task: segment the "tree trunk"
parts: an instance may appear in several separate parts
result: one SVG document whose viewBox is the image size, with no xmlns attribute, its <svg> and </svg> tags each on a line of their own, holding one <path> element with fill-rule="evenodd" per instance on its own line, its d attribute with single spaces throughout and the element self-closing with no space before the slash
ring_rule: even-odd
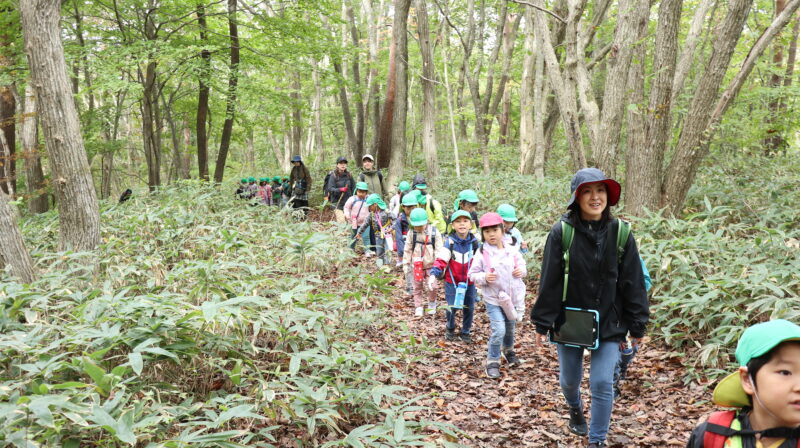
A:
<svg viewBox="0 0 800 448">
<path fill-rule="evenodd" d="M 719 89 L 742 31 L 752 0 L 732 0 L 729 4 L 729 10 L 716 32 L 713 41 L 713 50 L 705 71 L 700 79 L 675 151 L 665 176 L 660 205 L 667 208 L 668 213 L 676 215 L 682 207 L 700 161 L 706 155 L 701 152 L 701 141 L 710 139 L 709 125 L 711 117 L 708 112 L 712 109 L 718 96 Z"/>
<path fill-rule="evenodd" d="M 486 108 L 484 121 L 485 131 L 485 138 L 489 138 L 493 121 L 497 117 L 500 104 L 507 98 L 505 88 L 508 82 L 516 40 L 516 36 L 522 19 L 522 14 L 518 14 L 511 24 L 508 23 L 504 26 L 502 42 L 504 61 L 496 94 L 488 92 L 484 99 L 484 104 Z M 503 130 L 501 130 L 501 135 L 505 135 Z M 488 101 L 491 96 L 492 102 Z"/>
<path fill-rule="evenodd" d="M 356 157 L 358 152 L 357 149 L 356 138 L 352 115 L 351 111 L 344 78 L 340 62 L 334 59 L 333 63 L 334 69 L 337 75 L 339 86 L 339 97 L 344 123 L 347 145 L 349 149 L 351 157 Z"/>
<path fill-rule="evenodd" d="M 0 257 L 6 265 L 11 266 L 11 270 L 13 275 L 21 280 L 22 283 L 32 283 L 36 278 L 32 260 L 29 253 L 25 247 L 23 239 L 17 223 L 17 214 L 14 206 L 9 202 L 9 198 L 4 192 L 0 192 L 0 229 L 4 229 L 0 233 Z"/>
<path fill-rule="evenodd" d="M 532 174 L 532 162 L 535 154 L 534 117 L 534 105 L 536 74 L 536 64 L 538 53 L 536 46 L 536 38 L 532 8 L 525 8 L 525 35 L 523 69 L 519 96 L 520 104 L 520 162 L 519 173 L 524 174 Z"/>
<path fill-rule="evenodd" d="M 71 97 L 66 64 L 60 34 L 60 2 L 55 0 L 23 0 L 20 5 L 25 46 L 31 70 L 32 81 L 39 101 L 41 122 L 49 157 L 54 188 L 59 208 L 60 232 L 60 249 L 65 250 L 85 251 L 95 249 L 100 241 L 99 216 L 98 204 L 81 135 L 78 116 Z"/>
<path fill-rule="evenodd" d="M 439 174 L 435 127 L 436 120 L 435 99 L 435 79 L 433 53 L 430 42 L 430 36 L 428 24 L 428 15 L 426 7 L 426 0 L 416 0 L 415 5 L 417 14 L 418 36 L 421 55 L 423 63 L 421 81 L 423 90 L 422 119 L 422 146 L 425 156 L 427 172 L 427 177 L 433 184 L 437 181 Z"/>
<path fill-rule="evenodd" d="M 684 41 L 684 46 L 676 66 L 676 74 L 673 82 L 671 104 L 675 104 L 677 97 L 682 93 L 686 78 L 693 64 L 694 54 L 699 36 L 709 11 L 717 0 L 702 0 L 695 11 L 690 27 L 689 31 Z"/>
<path fill-rule="evenodd" d="M 228 0 L 227 7 L 229 28 L 230 46 L 230 58 L 227 103 L 226 108 L 226 117 L 223 125 L 223 129 L 215 168 L 214 179 L 217 184 L 223 181 L 226 160 L 229 150 L 234 120 L 238 81 L 240 53 L 238 32 L 237 13 L 237 0 Z"/>
<path fill-rule="evenodd" d="M 359 58 L 360 48 L 360 40 L 356 24 L 352 4 L 347 4 L 345 8 L 353 47 L 357 50 L 352 53 L 353 60 L 351 65 L 352 69 L 352 73 L 355 89 L 353 95 L 353 101 L 355 105 L 356 118 L 355 141 L 355 152 L 354 156 L 358 161 L 364 155 L 365 125 L 365 104 L 362 93 L 362 81 L 360 73 L 360 62 Z"/>
<path fill-rule="evenodd" d="M 210 92 L 209 81 L 211 72 L 210 51 L 204 47 L 200 54 L 201 62 L 198 102 L 196 120 L 197 156 L 198 160 L 199 178 L 203 180 L 209 180 L 208 161 L 208 138 L 206 128 L 207 117 L 209 106 L 209 96 Z M 197 14 L 200 33 L 200 39 L 202 44 L 207 44 L 207 26 L 204 5 L 198 2 L 197 9 Z"/>
<path fill-rule="evenodd" d="M 20 138 L 23 156 L 25 163 L 27 190 L 29 195 L 28 202 L 29 211 L 34 214 L 45 213 L 49 207 L 44 176 L 40 157 L 37 132 L 38 124 L 36 98 L 32 81 L 26 84 L 23 112 L 21 119 L 21 125 Z"/>
<path fill-rule="evenodd" d="M 782 114 L 782 95 L 781 89 L 784 78 L 780 72 L 783 62 L 783 53 L 784 47 L 782 42 L 778 39 L 773 46 L 772 63 L 773 64 L 772 71 L 768 85 L 777 92 L 781 92 L 771 95 L 773 97 L 768 106 L 769 114 L 766 118 L 766 124 L 770 127 L 767 131 L 767 135 L 763 143 L 765 153 L 768 155 L 773 153 L 784 145 L 785 141 L 782 130 L 784 120 Z M 785 8 L 786 0 L 775 0 L 775 6 L 774 17 L 778 17 L 782 13 Z"/>
<path fill-rule="evenodd" d="M 397 33 L 393 31 L 389 54 L 389 64 L 386 95 L 384 100 L 382 117 L 376 140 L 377 144 L 375 150 L 376 164 L 380 167 L 385 168 L 389 166 L 393 151 L 392 144 L 392 132 L 395 109 L 397 73 L 397 41 L 394 39 Z M 394 15 L 398 15 L 397 10 Z M 411 1 L 409 0 L 399 0 L 402 1 Z"/>
<path fill-rule="evenodd" d="M 458 143 L 456 132 L 452 98 L 451 87 L 449 80 L 448 68 L 449 64 L 449 59 L 448 55 L 450 51 L 449 38 L 446 34 L 443 39 L 445 46 L 443 54 L 444 60 L 444 73 L 446 97 L 446 102 L 448 110 L 448 119 L 450 126 L 454 155 L 455 168 L 457 177 L 461 177 Z"/>
<path fill-rule="evenodd" d="M 406 120 L 408 101 L 408 56 L 407 23 L 411 0 L 394 0 L 395 14 L 392 32 L 395 50 L 394 67 L 396 88 L 391 130 L 391 149 L 390 160 L 382 162 L 379 155 L 378 164 L 389 162 L 389 169 L 388 184 L 395 184 L 397 180 L 403 178 L 404 166 L 404 161 L 406 153 Z"/>
<path fill-rule="evenodd" d="M 315 143 L 315 161 L 319 164 L 324 164 L 324 140 L 322 124 L 322 92 L 319 69 L 319 61 L 314 61 L 313 79 L 315 92 L 313 104 Z"/>
<path fill-rule="evenodd" d="M 161 98 L 165 113 L 166 122 L 169 127 L 173 148 L 173 156 L 172 165 L 174 169 L 173 174 L 169 180 L 173 180 L 181 178 L 181 173 L 184 172 L 182 153 L 178 128 L 176 123 L 172 114 L 172 109 L 174 102 L 174 94 L 177 90 L 170 96 L 169 102 L 164 98 L 163 91 L 162 92 Z"/>
<path fill-rule="evenodd" d="M 17 192 L 16 175 L 16 131 L 15 127 L 16 121 L 16 100 L 12 91 L 12 86 L 0 86 L 0 134 L 2 134 L 0 140 L 0 189 L 7 194 L 14 196 Z M 11 68 L 12 62 L 9 58 L 0 53 L 0 67 L 7 69 Z M 4 35 L 4 32 L 0 32 L 0 49 L 5 50 L 8 45 L 6 41 L 10 38 Z"/>
<path fill-rule="evenodd" d="M 300 76 L 299 72 L 295 72 L 293 77 L 292 92 L 290 96 L 292 99 L 292 124 L 291 128 L 292 144 L 292 151 L 293 155 L 301 155 L 302 135 L 302 115 L 301 111 L 302 103 L 300 92 L 301 87 L 299 78 Z"/>
</svg>

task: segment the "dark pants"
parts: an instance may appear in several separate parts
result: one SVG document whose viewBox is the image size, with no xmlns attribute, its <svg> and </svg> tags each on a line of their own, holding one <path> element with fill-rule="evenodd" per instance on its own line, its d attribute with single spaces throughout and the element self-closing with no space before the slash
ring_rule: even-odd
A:
<svg viewBox="0 0 800 448">
<path fill-rule="evenodd" d="M 461 310 L 462 314 L 461 334 L 468 335 L 470 332 L 473 320 L 475 304 L 475 299 L 477 295 L 475 284 L 469 284 L 464 299 L 464 304 Z M 446 310 L 446 328 L 450 331 L 455 331 L 455 314 L 460 309 L 452 308 L 455 298 L 456 285 L 445 281 L 445 296 L 448 306 Z"/>
</svg>

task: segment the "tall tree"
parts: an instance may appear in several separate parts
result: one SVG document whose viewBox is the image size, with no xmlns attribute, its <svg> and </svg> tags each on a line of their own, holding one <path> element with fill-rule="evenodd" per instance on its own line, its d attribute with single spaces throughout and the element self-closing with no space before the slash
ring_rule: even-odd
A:
<svg viewBox="0 0 800 448">
<path fill-rule="evenodd" d="M 209 80 L 211 73 L 211 54 L 208 48 L 203 48 L 200 53 L 201 63 L 199 78 L 198 103 L 196 117 L 196 130 L 197 152 L 199 174 L 199 178 L 205 180 L 209 180 L 208 161 L 208 136 L 206 128 L 207 119 L 209 104 L 209 97 L 210 91 Z M 205 46 L 207 43 L 207 24 L 204 3 L 197 3 L 197 11 L 198 25 L 201 41 Z"/>
<path fill-rule="evenodd" d="M 230 55 L 229 76 L 226 109 L 226 117 L 224 122 L 214 176 L 215 182 L 221 183 L 223 179 L 226 160 L 227 159 L 233 127 L 238 81 L 240 53 L 237 18 L 237 0 L 228 0 L 228 17 L 230 45 Z"/>
<path fill-rule="evenodd" d="M 38 124 L 36 98 L 32 82 L 26 83 L 23 111 L 21 119 L 21 125 L 20 138 L 22 146 L 22 152 L 25 165 L 27 189 L 29 195 L 28 204 L 30 213 L 38 214 L 46 212 L 49 207 L 44 176 L 39 152 L 38 135 Z"/>
<path fill-rule="evenodd" d="M 97 200 L 81 135 L 78 117 L 71 95 L 60 31 L 60 2 L 56 0 L 21 0 L 20 5 L 25 49 L 28 57 L 32 80 L 39 100 L 41 123 L 50 160 L 53 185 L 58 203 L 60 226 L 60 247 L 65 250 L 92 250 L 100 243 L 99 213 Z"/>
<path fill-rule="evenodd" d="M 423 93 L 422 113 L 423 115 L 422 146 L 426 161 L 427 177 L 432 183 L 437 180 L 439 173 L 435 126 L 436 119 L 435 98 L 435 79 L 433 53 L 430 41 L 430 34 L 428 24 L 428 15 L 426 5 L 426 0 L 415 0 L 418 30 L 418 40 L 423 64 L 421 78 Z"/>
<path fill-rule="evenodd" d="M 406 144 L 406 126 L 408 99 L 408 48 L 407 23 L 411 0 L 394 0 L 395 13 L 392 32 L 395 51 L 394 60 L 395 74 L 395 98 L 391 129 L 391 151 L 389 163 L 389 173 L 388 180 L 389 184 L 395 184 L 398 179 L 402 178 L 405 166 Z M 378 161 L 380 163 L 380 155 Z"/>
<path fill-rule="evenodd" d="M 32 283 L 36 278 L 36 276 L 31 257 L 24 245 L 24 242 L 17 223 L 17 214 L 14 206 L 9 202 L 9 198 L 4 192 L 0 191 L 0 229 L 4 229 L 0 234 L 0 264 L 4 264 L 11 267 L 12 274 L 17 277 L 24 283 Z"/>
</svg>

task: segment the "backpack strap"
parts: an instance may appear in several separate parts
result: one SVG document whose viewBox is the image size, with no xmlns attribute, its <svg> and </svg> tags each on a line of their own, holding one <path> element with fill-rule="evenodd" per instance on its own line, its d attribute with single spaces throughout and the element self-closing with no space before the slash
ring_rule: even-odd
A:
<svg viewBox="0 0 800 448">
<path fill-rule="evenodd" d="M 562 220 L 561 219 L 562 239 L 562 257 L 565 263 L 564 270 L 564 276 L 562 292 L 562 302 L 566 302 L 568 281 L 570 260 L 570 250 L 574 237 L 574 227 L 570 224 Z"/>
<path fill-rule="evenodd" d="M 625 246 L 631 231 L 631 224 L 619 218 L 617 218 L 618 224 L 616 244 L 617 248 L 617 261 L 620 265 L 624 252 Z"/>
<path fill-rule="evenodd" d="M 736 416 L 736 411 L 728 410 L 730 411 L 719 411 L 712 413 L 707 422 L 703 438 L 703 446 L 706 448 L 724 448 L 725 441 L 737 432 L 730 427 Z"/>
</svg>

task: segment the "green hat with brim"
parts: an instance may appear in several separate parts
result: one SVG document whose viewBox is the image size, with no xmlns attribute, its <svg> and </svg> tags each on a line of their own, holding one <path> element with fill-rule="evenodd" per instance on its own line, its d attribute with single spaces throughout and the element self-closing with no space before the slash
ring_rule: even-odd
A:
<svg viewBox="0 0 800 448">
<path fill-rule="evenodd" d="M 504 221 L 511 222 L 517 222 L 518 220 L 516 213 L 516 209 L 509 204 L 502 204 L 498 206 L 497 213 L 502 217 Z"/>
<path fill-rule="evenodd" d="M 418 184 L 414 187 L 418 190 L 426 190 L 428 188 L 426 184 L 422 183 L 420 184 Z"/>
<path fill-rule="evenodd" d="M 374 193 L 369 196 L 368 196 L 366 200 L 366 206 L 377 205 L 380 209 L 384 210 L 386 209 L 386 205 L 384 201 L 382 200 L 378 194 Z"/>
<path fill-rule="evenodd" d="M 417 195 L 409 193 L 403 196 L 401 203 L 402 206 L 407 206 L 416 207 L 418 204 L 418 199 Z"/>
<path fill-rule="evenodd" d="M 362 181 L 363 182 L 358 182 L 355 189 L 358 190 L 369 191 L 369 188 L 367 183 Z"/>
<path fill-rule="evenodd" d="M 247 183 L 247 178 L 241 178 L 240 182 L 243 183 Z"/>
<path fill-rule="evenodd" d="M 745 367 L 754 358 L 764 355 L 783 342 L 788 341 L 800 341 L 800 326 L 786 320 L 778 319 L 754 325 L 746 329 L 739 341 L 736 351 L 736 359 L 741 367 Z M 713 400 L 715 404 L 725 407 L 746 407 L 751 406 L 750 396 L 745 392 L 742 385 L 740 372 L 736 371 L 724 378 L 715 388 L 713 394 Z"/>
<path fill-rule="evenodd" d="M 461 217 L 465 217 L 471 220 L 472 220 L 472 217 L 469 212 L 462 210 L 457 210 L 451 215 L 450 220 L 451 223 L 455 222 L 455 220 Z"/>
<path fill-rule="evenodd" d="M 428 222 L 428 217 L 426 211 L 418 208 L 413 210 L 410 215 L 409 221 L 412 226 L 425 226 Z"/>
<path fill-rule="evenodd" d="M 256 180 L 256 178 L 251 176 L 251 177 L 248 178 L 249 182 L 255 182 Z"/>
<path fill-rule="evenodd" d="M 410 189 L 410 185 L 409 182 L 405 181 L 401 181 L 398 186 L 398 190 L 401 192 L 405 192 L 409 190 Z"/>
</svg>

